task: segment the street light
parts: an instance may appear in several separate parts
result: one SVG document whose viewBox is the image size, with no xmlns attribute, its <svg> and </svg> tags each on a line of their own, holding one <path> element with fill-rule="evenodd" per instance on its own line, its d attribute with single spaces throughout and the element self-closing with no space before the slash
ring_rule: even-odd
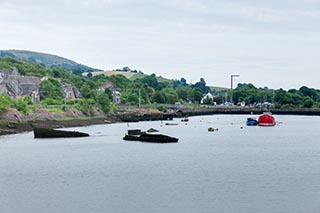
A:
<svg viewBox="0 0 320 213">
<path fill-rule="evenodd" d="M 230 98 L 230 102 L 233 106 L 233 78 L 236 77 L 240 77 L 240 75 L 236 74 L 232 74 L 231 77 L 231 83 Z"/>
</svg>

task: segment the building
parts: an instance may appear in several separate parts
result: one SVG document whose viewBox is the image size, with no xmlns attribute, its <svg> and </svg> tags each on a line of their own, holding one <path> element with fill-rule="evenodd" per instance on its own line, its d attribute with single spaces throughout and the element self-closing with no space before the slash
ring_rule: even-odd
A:
<svg viewBox="0 0 320 213">
<path fill-rule="evenodd" d="M 214 102 L 214 96 L 209 92 L 202 98 L 200 103 L 203 104 L 204 102 L 204 100 L 209 99 L 213 100 L 212 101 L 212 103 L 216 104 Z"/>
<path fill-rule="evenodd" d="M 106 90 L 104 89 L 109 89 L 111 92 L 113 101 L 112 99 L 112 102 L 115 104 L 120 104 L 121 102 L 120 98 L 121 94 L 121 88 L 114 87 L 116 86 L 111 82 L 103 82 L 98 89 L 98 92 L 103 92 Z"/>
<path fill-rule="evenodd" d="M 67 100 L 71 100 L 80 98 L 80 92 L 78 88 L 74 87 L 69 84 L 65 83 L 62 83 L 62 87 L 65 95 L 65 99 Z"/>
<path fill-rule="evenodd" d="M 10 98 L 17 99 L 20 97 L 26 96 L 30 96 L 32 99 L 33 103 L 38 103 L 40 100 L 40 96 L 39 92 L 40 86 L 41 81 L 40 78 L 28 76 L 23 76 L 17 75 L 17 73 L 15 69 L 12 71 L 4 70 L 0 71 L 0 93 L 4 93 L 8 94 Z"/>
</svg>

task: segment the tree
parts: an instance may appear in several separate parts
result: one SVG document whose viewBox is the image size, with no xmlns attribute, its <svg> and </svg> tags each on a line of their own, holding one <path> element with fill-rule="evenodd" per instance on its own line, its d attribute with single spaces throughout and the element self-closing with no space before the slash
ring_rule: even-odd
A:
<svg viewBox="0 0 320 213">
<path fill-rule="evenodd" d="M 187 84 L 186 79 L 182 77 L 180 80 L 182 86 L 186 86 Z"/>
<path fill-rule="evenodd" d="M 88 78 L 92 78 L 93 76 L 92 72 L 89 71 L 87 75 Z"/>
<path fill-rule="evenodd" d="M 126 87 L 131 81 L 128 79 L 123 75 L 117 74 L 119 75 L 114 75 L 110 76 L 110 80 L 115 86 L 123 89 L 126 88 Z"/>
<path fill-rule="evenodd" d="M 193 85 L 194 88 L 199 88 L 202 92 L 203 94 L 206 93 L 210 92 L 210 88 L 206 86 L 206 82 L 205 82 L 204 78 L 200 78 L 200 81 Z"/>
<path fill-rule="evenodd" d="M 23 113 L 24 114 L 28 114 L 29 112 L 27 104 L 28 106 L 28 104 L 26 100 L 24 98 L 20 97 L 16 102 L 15 100 L 15 107 L 18 111 Z"/>
<path fill-rule="evenodd" d="M 31 96 L 24 96 L 23 99 L 27 104 L 28 105 L 33 105 L 32 99 Z"/>
<path fill-rule="evenodd" d="M 161 94 L 158 90 L 153 97 L 152 101 L 156 103 L 165 103 L 165 97 L 162 92 Z"/>
<path fill-rule="evenodd" d="M 107 87 L 104 91 L 105 94 L 107 94 L 109 99 L 112 100 L 113 100 L 113 98 L 112 91 L 108 88 Z"/>
<path fill-rule="evenodd" d="M 64 93 L 61 84 L 58 80 L 51 78 L 47 79 L 49 80 L 45 80 L 40 83 L 40 99 L 43 100 L 47 99 L 48 98 L 56 100 L 60 100 L 64 98 Z"/>
<path fill-rule="evenodd" d="M 307 108 L 311 108 L 312 107 L 314 103 L 312 99 L 309 97 L 305 97 L 303 101 L 303 106 Z"/>
<path fill-rule="evenodd" d="M 299 89 L 300 92 L 303 96 L 307 96 L 311 98 L 313 99 L 311 100 L 317 100 L 319 97 L 317 91 L 314 89 L 306 87 L 307 86 L 303 86 Z"/>
<path fill-rule="evenodd" d="M 0 94 L 0 112 L 2 112 L 10 108 L 13 102 L 7 94 Z"/>
<path fill-rule="evenodd" d="M 73 74 L 81 77 L 83 72 L 81 69 L 77 68 L 73 70 L 72 73 Z"/>
<path fill-rule="evenodd" d="M 288 106 L 290 105 L 291 107 L 295 104 L 293 99 L 290 93 L 287 92 L 281 88 L 282 89 L 277 90 L 275 93 L 275 95 L 274 100 L 276 104 L 282 106 L 280 105 L 284 106 L 284 105 Z"/>
<path fill-rule="evenodd" d="M 102 93 L 98 95 L 97 100 L 99 104 L 101 109 L 105 112 L 109 112 L 111 108 L 111 102 L 107 94 L 106 93 Z"/>
<path fill-rule="evenodd" d="M 163 89 L 159 92 L 165 97 L 165 103 L 172 104 L 173 104 L 178 101 L 178 96 L 176 92 L 173 88 L 169 87 L 167 87 Z"/>
<path fill-rule="evenodd" d="M 207 97 L 203 100 L 203 104 L 208 105 L 213 105 L 213 101 L 212 98 Z"/>
<path fill-rule="evenodd" d="M 177 88 L 176 89 L 176 93 L 177 93 L 180 100 L 184 100 L 184 101 L 188 99 L 188 93 L 189 89 L 190 88 L 181 86 Z"/>
<path fill-rule="evenodd" d="M 192 91 L 192 101 L 199 103 L 200 103 L 201 100 L 203 96 L 203 94 L 200 88 L 194 88 Z"/>
<path fill-rule="evenodd" d="M 121 102 L 125 104 L 127 104 L 134 105 L 139 104 L 139 97 L 137 93 L 137 92 L 131 90 L 127 90 L 127 91 L 122 92 L 121 96 L 120 99 L 121 97 Z"/>
<path fill-rule="evenodd" d="M 122 71 L 126 72 L 130 71 L 130 68 L 127 66 L 126 66 L 122 68 Z"/>
<path fill-rule="evenodd" d="M 87 99 L 96 99 L 97 95 L 97 90 L 98 86 L 97 85 L 94 81 L 90 80 L 88 81 L 82 85 L 81 89 L 80 87 L 80 92 L 82 96 L 83 97 Z"/>
<path fill-rule="evenodd" d="M 155 75 L 156 74 L 151 74 L 153 75 L 143 77 L 141 80 L 142 83 L 146 84 L 151 87 L 156 88 L 158 87 L 158 81 Z"/>
</svg>

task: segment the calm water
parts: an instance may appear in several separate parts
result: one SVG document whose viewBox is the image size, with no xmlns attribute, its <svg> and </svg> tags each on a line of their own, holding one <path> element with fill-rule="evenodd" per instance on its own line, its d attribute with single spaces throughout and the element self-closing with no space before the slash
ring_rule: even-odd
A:
<svg viewBox="0 0 320 213">
<path fill-rule="evenodd" d="M 237 115 L 216 115 L 212 116 L 191 117 L 188 126 L 180 122 L 178 126 L 161 126 L 160 121 L 133 123 L 114 124 L 98 125 L 70 129 L 88 132 L 92 136 L 88 138 L 66 139 L 34 139 L 32 133 L 0 137 L 0 213 L 34 213 L 38 212 L 53 213 L 79 213 L 86 212 L 95 213 L 110 212 L 114 213 L 139 212 L 173 212 L 177 213 L 198 212 L 274 213 L 278 212 L 303 213 L 320 213 L 320 117 L 290 116 L 275 116 L 280 124 L 274 127 L 248 127 L 244 125 L 247 116 Z M 156 144 L 136 142 L 125 142 L 121 139 L 128 128 L 140 128 L 145 130 L 151 127 L 158 129 L 163 133 L 178 137 L 180 142 L 173 144 Z M 207 132 L 208 127 L 220 128 L 218 132 Z"/>
</svg>

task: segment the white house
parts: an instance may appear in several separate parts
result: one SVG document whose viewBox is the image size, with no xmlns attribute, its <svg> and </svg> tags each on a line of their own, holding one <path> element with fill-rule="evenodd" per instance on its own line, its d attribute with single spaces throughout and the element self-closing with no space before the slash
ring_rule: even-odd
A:
<svg viewBox="0 0 320 213">
<path fill-rule="evenodd" d="M 213 102 L 214 96 L 209 92 L 202 98 L 200 103 L 203 104 L 205 99 L 211 99 Z"/>
</svg>

